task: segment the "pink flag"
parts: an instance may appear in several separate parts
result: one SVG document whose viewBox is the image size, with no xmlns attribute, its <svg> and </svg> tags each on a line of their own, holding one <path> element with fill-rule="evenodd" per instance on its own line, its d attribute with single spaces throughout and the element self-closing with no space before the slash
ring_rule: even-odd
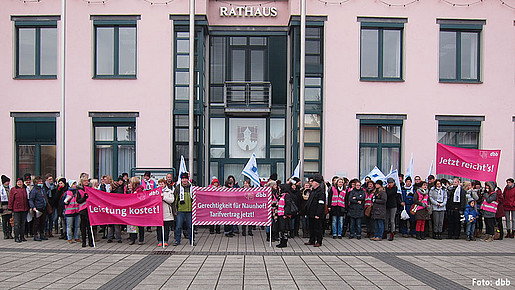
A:
<svg viewBox="0 0 515 290">
<path fill-rule="evenodd" d="M 108 193 L 87 187 L 86 190 L 88 194 L 87 203 L 87 207 L 90 223 L 92 225 L 121 224 L 140 226 L 163 226 L 163 212 L 161 192 L 162 192 L 160 187 L 156 189 L 132 194 L 122 194 Z"/>
<path fill-rule="evenodd" d="M 271 221 L 271 188 L 265 187 L 259 187 L 247 189 L 241 188 L 234 189 L 230 188 L 214 187 L 193 187 L 192 221 L 194 225 L 222 225 L 226 224 L 237 225 L 252 225 L 261 226 L 270 225 Z"/>
<path fill-rule="evenodd" d="M 468 178 L 483 181 L 496 181 L 496 179 L 501 150 L 493 150 L 467 149 L 449 146 L 438 143 L 437 146 L 437 153 L 436 174 L 446 174 Z"/>
</svg>

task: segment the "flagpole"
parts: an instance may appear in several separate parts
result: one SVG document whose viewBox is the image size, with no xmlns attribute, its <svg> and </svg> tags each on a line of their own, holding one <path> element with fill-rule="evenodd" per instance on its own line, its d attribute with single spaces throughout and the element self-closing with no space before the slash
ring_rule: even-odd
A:
<svg viewBox="0 0 515 290">
<path fill-rule="evenodd" d="M 305 65 L 306 49 L 305 45 L 306 39 L 306 0 L 301 0 L 301 15 L 300 38 L 300 76 L 299 101 L 300 103 L 299 110 L 299 160 L 301 160 L 299 179 L 300 178 L 302 182 L 304 179 L 304 148 L 305 110 Z"/>
<path fill-rule="evenodd" d="M 94 234 L 91 224 L 90 227 L 91 235 L 93 243 L 93 248 L 96 248 L 96 246 Z"/>
</svg>

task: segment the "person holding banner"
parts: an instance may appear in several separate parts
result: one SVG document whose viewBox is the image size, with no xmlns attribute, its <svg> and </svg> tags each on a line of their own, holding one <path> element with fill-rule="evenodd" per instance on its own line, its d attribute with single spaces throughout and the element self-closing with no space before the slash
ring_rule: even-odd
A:
<svg viewBox="0 0 515 290">
<path fill-rule="evenodd" d="M 68 180 L 68 190 L 66 194 L 66 198 L 64 199 L 65 209 L 65 214 L 67 230 L 67 239 L 69 244 L 73 243 L 72 237 L 76 242 L 80 242 L 79 235 L 80 224 L 79 205 L 77 201 L 78 190 L 77 189 L 77 182 L 74 180 Z"/>
<path fill-rule="evenodd" d="M 157 226 L 157 238 L 159 247 L 163 246 L 163 241 L 165 247 L 168 246 L 169 237 L 170 229 L 173 228 L 174 217 L 174 213 L 173 209 L 175 197 L 172 190 L 167 187 L 165 179 L 160 179 L 157 184 L 163 189 L 161 194 L 163 201 L 163 227 Z M 164 237 L 163 234 L 163 229 L 164 227 Z"/>
<path fill-rule="evenodd" d="M 180 175 L 181 183 L 175 187 L 174 193 L 174 197 L 176 201 L 177 218 L 176 220 L 175 237 L 174 246 L 180 245 L 183 226 L 184 222 L 186 222 L 186 231 L 191 234 L 192 224 L 192 208 L 191 185 L 188 174 L 189 173 L 185 172 Z M 195 246 L 194 236 L 190 235 L 189 234 L 190 242 Z"/>
<path fill-rule="evenodd" d="M 132 177 L 129 179 L 129 183 L 127 191 L 128 194 L 132 194 L 142 192 L 146 189 L 140 184 L 140 179 L 137 177 Z M 136 239 L 139 234 L 139 238 L 138 245 L 143 245 L 144 243 L 144 238 L 145 230 L 144 232 L 145 227 L 139 226 L 137 228 L 137 233 L 133 232 L 129 234 L 130 239 L 130 243 L 128 244 L 132 245 L 135 244 Z"/>
<path fill-rule="evenodd" d="M 90 229 L 90 225 L 86 203 L 88 196 L 87 192 L 84 189 L 90 185 L 89 179 L 80 179 L 80 185 L 78 188 L 77 198 L 76 200 L 79 205 L 80 223 L 80 227 L 82 242 L 82 247 L 86 247 L 86 238 L 89 246 L 93 248 L 93 238 L 92 233 Z"/>
</svg>

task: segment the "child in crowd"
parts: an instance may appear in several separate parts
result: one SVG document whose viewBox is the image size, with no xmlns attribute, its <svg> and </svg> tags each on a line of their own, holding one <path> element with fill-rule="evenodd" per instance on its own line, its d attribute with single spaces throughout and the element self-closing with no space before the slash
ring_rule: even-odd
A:
<svg viewBox="0 0 515 290">
<path fill-rule="evenodd" d="M 479 214 L 476 208 L 475 200 L 471 199 L 468 203 L 464 212 L 464 216 L 466 224 L 466 227 L 467 241 L 474 241 L 476 240 L 473 234 L 475 230 L 476 222 L 476 220 Z"/>
</svg>

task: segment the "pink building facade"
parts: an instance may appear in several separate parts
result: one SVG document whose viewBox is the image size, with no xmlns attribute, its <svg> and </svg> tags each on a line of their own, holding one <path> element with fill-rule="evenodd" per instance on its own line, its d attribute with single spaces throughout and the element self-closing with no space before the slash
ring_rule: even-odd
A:
<svg viewBox="0 0 515 290">
<path fill-rule="evenodd" d="M 327 179 L 333 176 L 362 177 L 375 166 L 387 172 L 392 167 L 405 172 L 413 153 L 414 173 L 425 177 L 436 154 L 436 142 L 469 148 L 502 149 L 497 181 L 501 182 L 514 175 L 515 107 L 512 100 L 515 89 L 515 9 L 502 1 L 439 1 L 371 0 L 327 1 L 307 0 L 305 153 L 303 157 L 306 176 L 320 171 Z M 4 131 L 0 149 L 1 159 L 0 172 L 13 177 L 28 173 L 41 176 L 49 172 L 75 179 L 83 171 L 96 177 L 106 174 L 115 176 L 139 168 L 178 168 L 181 155 L 188 157 L 188 1 L 140 0 L 66 1 L 66 14 L 62 13 L 61 0 L 43 0 L 34 2 L 9 0 L 0 8 L 0 51 L 4 57 L 0 72 L 3 104 L 0 113 Z M 195 42 L 194 175 L 200 184 L 207 184 L 214 175 L 221 179 L 231 174 L 242 180 L 240 173 L 251 154 L 256 153 L 260 176 L 265 177 L 276 171 L 281 179 L 290 176 L 298 161 L 300 25 L 300 1 L 214 1 L 196 1 Z M 65 67 L 64 83 L 61 64 L 63 18 L 66 24 L 64 46 Z"/>
</svg>

